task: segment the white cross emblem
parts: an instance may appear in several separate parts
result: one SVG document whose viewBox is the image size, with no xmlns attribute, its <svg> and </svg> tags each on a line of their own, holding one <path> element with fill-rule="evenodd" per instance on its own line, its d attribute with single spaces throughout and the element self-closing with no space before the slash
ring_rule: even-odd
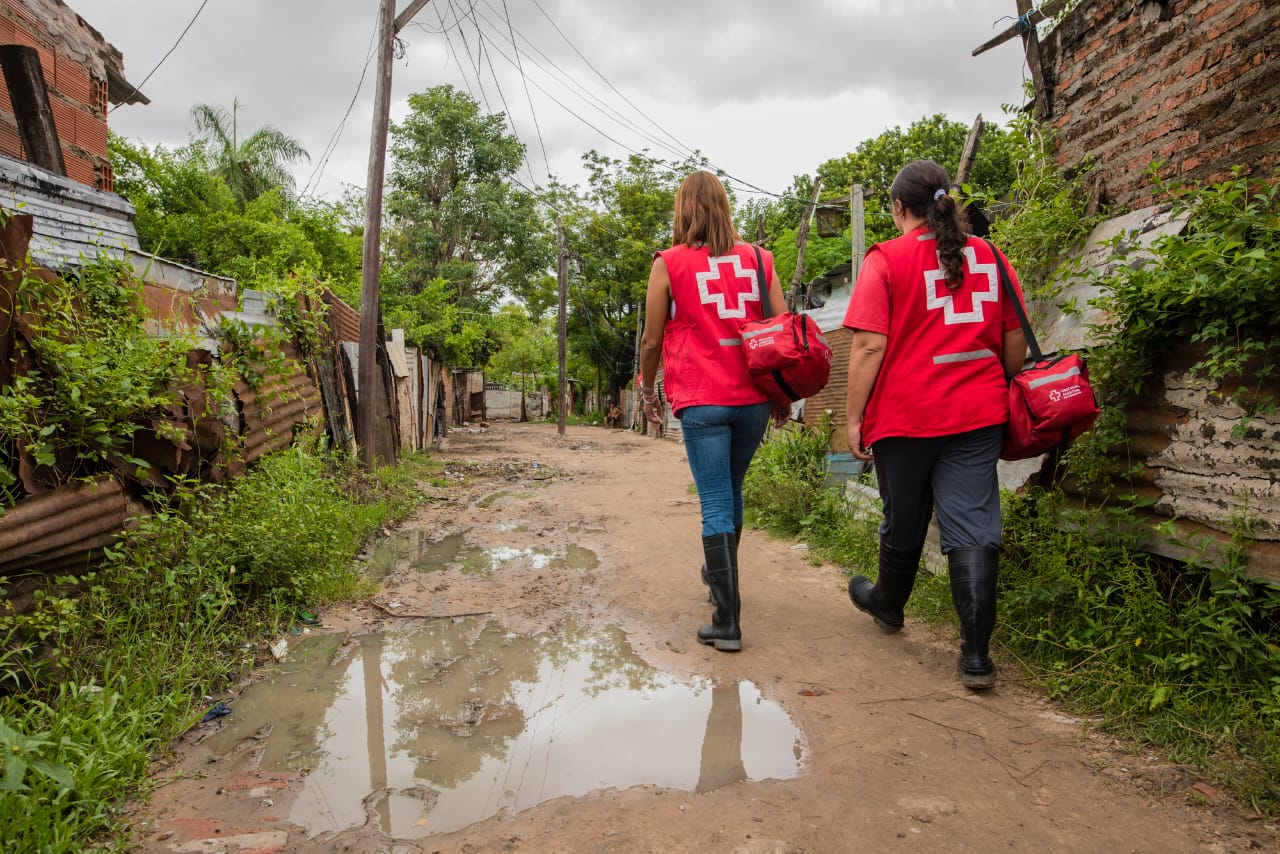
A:
<svg viewBox="0 0 1280 854">
<path fill-rule="evenodd" d="M 760 289 L 756 271 L 743 268 L 739 257 L 735 254 L 728 256 L 713 256 L 708 259 L 709 271 L 697 273 L 696 277 L 700 300 L 704 304 L 715 305 L 718 316 L 722 318 L 745 318 L 746 314 L 745 302 L 752 300 L 760 302 Z M 721 277 L 721 264 L 731 264 L 733 268 L 733 276 L 726 280 Z M 727 303 L 727 297 L 730 293 L 737 294 L 736 307 L 730 307 Z M 708 283 L 719 280 L 723 284 L 718 291 L 712 292 Z M 743 278 L 749 282 L 749 286 L 741 291 L 734 288 Z"/>
<path fill-rule="evenodd" d="M 954 294 L 945 288 L 946 276 L 939 257 L 939 269 L 925 271 L 926 297 L 928 309 L 943 309 L 945 323 L 949 325 L 984 322 L 984 303 L 990 302 L 997 303 L 999 298 L 999 285 L 997 269 L 994 263 L 977 263 L 975 250 L 971 247 L 964 247 L 963 252 L 967 261 L 969 273 L 973 275 L 986 275 L 988 279 L 988 287 L 984 290 L 975 290 L 970 293 L 973 307 L 968 311 L 957 311 L 954 302 Z M 940 280 L 943 284 L 943 294 L 939 296 L 937 284 Z"/>
</svg>

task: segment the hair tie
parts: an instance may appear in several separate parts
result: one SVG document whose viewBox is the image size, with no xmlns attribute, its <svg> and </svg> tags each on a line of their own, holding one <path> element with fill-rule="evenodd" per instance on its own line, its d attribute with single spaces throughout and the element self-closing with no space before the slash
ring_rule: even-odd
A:
<svg viewBox="0 0 1280 854">
<path fill-rule="evenodd" d="M 932 197 L 935 202 L 945 195 L 947 195 L 947 190 L 944 188 L 939 188 Z"/>
</svg>

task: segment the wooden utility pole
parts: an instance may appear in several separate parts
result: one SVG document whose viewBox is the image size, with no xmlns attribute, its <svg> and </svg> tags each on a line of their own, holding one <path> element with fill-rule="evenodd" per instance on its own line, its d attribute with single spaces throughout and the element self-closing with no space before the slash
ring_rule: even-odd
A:
<svg viewBox="0 0 1280 854">
<path fill-rule="evenodd" d="M 558 292 L 558 434 L 563 436 L 566 431 L 567 388 L 566 365 L 567 325 L 567 257 L 565 252 L 562 219 L 557 216 L 557 237 L 558 253 L 557 268 Z"/>
<path fill-rule="evenodd" d="M 758 215 L 756 223 L 756 243 L 763 246 L 765 239 L 765 234 L 764 219 L 763 215 Z"/>
<path fill-rule="evenodd" d="M 865 254 L 865 215 L 864 192 L 862 184 L 854 184 L 851 189 L 850 202 L 852 257 L 851 282 L 856 282 Z"/>
<path fill-rule="evenodd" d="M 366 208 L 363 241 L 357 410 L 357 438 L 363 464 L 371 470 L 377 463 L 395 461 L 397 451 L 394 433 L 389 422 L 390 410 L 378 365 L 378 355 L 382 348 L 380 337 L 380 231 L 390 105 L 392 91 L 393 45 L 395 36 L 430 0 L 414 0 L 398 18 L 395 14 L 395 0 L 380 0 L 378 35 L 378 63 L 365 204 Z"/>
<path fill-rule="evenodd" d="M 821 179 L 815 177 L 810 201 L 807 206 L 804 215 L 797 232 L 797 259 L 790 292 L 788 299 L 788 310 L 795 311 L 803 276 L 804 259 L 810 224 L 817 202 L 821 187 Z"/>
<path fill-rule="evenodd" d="M 1027 21 L 1027 25 L 1020 29 L 1027 64 L 1031 74 L 1035 93 L 1034 114 L 1037 120 L 1044 121 L 1052 115 L 1052 106 L 1050 102 L 1050 92 L 1046 84 L 1037 31 L 1035 26 L 1029 24 L 1029 17 L 1033 11 L 1032 0 L 1015 0 L 1020 22 Z"/>
</svg>

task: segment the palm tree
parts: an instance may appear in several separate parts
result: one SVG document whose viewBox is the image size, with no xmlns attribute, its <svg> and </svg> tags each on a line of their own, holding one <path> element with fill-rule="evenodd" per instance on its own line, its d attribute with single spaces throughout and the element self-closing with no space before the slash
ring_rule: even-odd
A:
<svg viewBox="0 0 1280 854">
<path fill-rule="evenodd" d="M 197 104 L 191 111 L 197 130 L 213 146 L 210 155 L 212 173 L 223 179 L 241 207 L 271 189 L 278 187 L 291 195 L 295 182 L 288 170 L 289 165 L 300 159 L 309 161 L 309 154 L 297 141 L 271 126 L 264 126 L 242 141 L 239 137 L 237 118 L 239 106 L 238 99 L 234 99 L 231 112 L 220 106 Z"/>
</svg>

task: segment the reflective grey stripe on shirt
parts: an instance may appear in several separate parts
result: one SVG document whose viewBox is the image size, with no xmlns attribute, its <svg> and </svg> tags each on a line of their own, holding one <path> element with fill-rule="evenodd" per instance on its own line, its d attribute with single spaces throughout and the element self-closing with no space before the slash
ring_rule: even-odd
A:
<svg viewBox="0 0 1280 854">
<path fill-rule="evenodd" d="M 970 361 L 987 358 L 995 358 L 995 353 L 989 349 L 980 350 L 934 356 L 932 361 L 935 365 Z"/>
<path fill-rule="evenodd" d="M 725 339 L 719 339 L 719 344 L 722 346 L 742 346 L 742 340 L 739 338 L 727 338 Z"/>
<path fill-rule="evenodd" d="M 1073 367 L 1063 372 L 1044 376 L 1028 382 L 1028 387 L 1033 389 L 1045 384 L 1061 380 L 1081 374 L 1079 367 Z"/>
<path fill-rule="evenodd" d="M 779 332 L 783 331 L 783 324 L 780 323 L 744 333 L 743 338 L 750 339 L 762 334 Z"/>
</svg>

